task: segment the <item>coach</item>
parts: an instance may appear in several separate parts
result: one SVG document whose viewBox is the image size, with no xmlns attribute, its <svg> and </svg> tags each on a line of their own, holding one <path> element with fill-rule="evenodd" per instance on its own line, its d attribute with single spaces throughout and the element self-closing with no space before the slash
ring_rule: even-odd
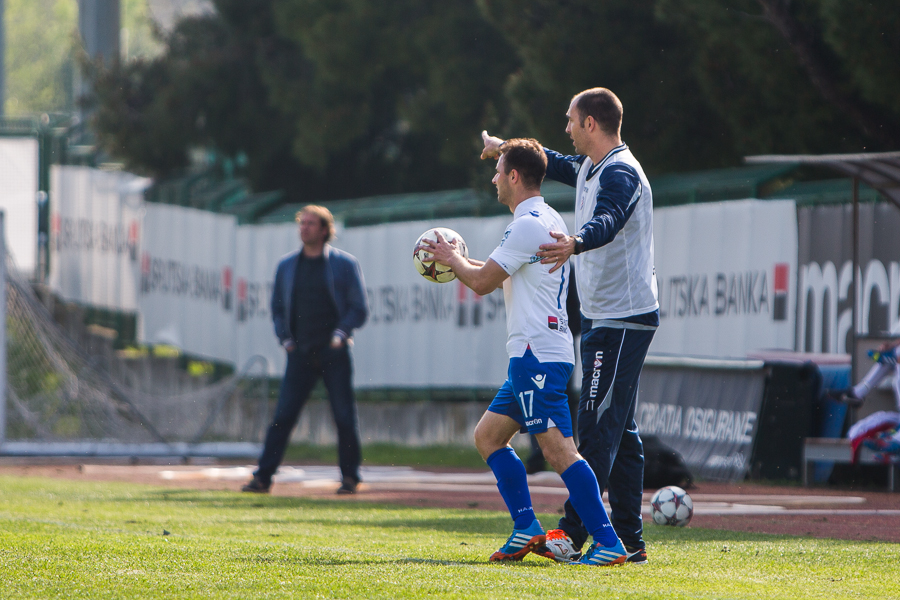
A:
<svg viewBox="0 0 900 600">
<path fill-rule="evenodd" d="M 567 129 L 577 154 L 569 157 L 545 148 L 548 161 L 547 177 L 576 188 L 575 236 L 553 233 L 558 242 L 542 245 L 538 255 L 558 268 L 573 255 L 582 317 L 581 350 L 583 379 L 578 414 L 579 451 L 594 470 L 601 490 L 608 487 L 614 529 L 626 547 L 629 563 L 646 563 L 647 557 L 642 534 L 641 503 L 643 487 L 643 448 L 634 418 L 640 373 L 650 344 L 659 323 L 659 306 L 654 264 L 651 188 L 641 166 L 621 139 L 622 104 L 612 92 L 604 88 L 593 88 L 577 94 L 569 104 Z M 567 501 L 565 516 L 559 521 L 559 529 L 547 531 L 546 552 L 535 552 L 550 558 L 569 560 L 578 554 L 588 535 L 571 503 Z M 503 141 L 484 132 L 484 158 L 495 155 Z"/>
<path fill-rule="evenodd" d="M 292 431 L 313 387 L 321 376 L 327 389 L 338 438 L 338 457 L 342 480 L 338 494 L 354 494 L 360 481 L 359 470 L 361 456 L 357 414 L 351 379 L 352 371 L 350 349 L 352 332 L 366 321 L 367 303 L 362 273 L 355 257 L 328 244 L 335 234 L 334 218 L 327 208 L 310 204 L 296 214 L 302 247 L 282 259 L 277 267 L 271 301 L 271 310 L 276 335 L 287 353 L 287 364 L 273 421 L 268 430 L 263 451 L 252 480 L 241 489 L 246 492 L 266 493 L 270 490 L 272 478 L 281 462 Z"/>
</svg>

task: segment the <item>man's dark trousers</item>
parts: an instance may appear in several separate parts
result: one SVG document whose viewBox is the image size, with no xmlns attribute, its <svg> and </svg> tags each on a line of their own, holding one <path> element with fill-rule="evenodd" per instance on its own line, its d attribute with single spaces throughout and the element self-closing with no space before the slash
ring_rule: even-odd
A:
<svg viewBox="0 0 900 600">
<path fill-rule="evenodd" d="M 330 346 L 305 350 L 298 348 L 287 354 L 287 364 L 273 421 L 268 430 L 262 455 L 255 476 L 268 485 L 281 462 L 291 434 L 310 393 L 320 376 L 327 390 L 338 435 L 338 456 L 342 480 L 360 481 L 359 468 L 361 456 L 356 406 L 351 382 L 352 370 L 349 350 L 346 345 L 334 350 Z"/>
<path fill-rule="evenodd" d="M 642 444 L 634 418 L 640 375 L 655 329 L 623 322 L 592 328 L 590 319 L 582 319 L 581 355 L 583 376 L 577 427 L 579 438 L 578 450 L 595 472 L 601 492 L 608 487 L 612 525 L 623 543 L 631 548 L 643 548 L 641 509 L 644 458 Z M 589 536 L 571 503 L 566 501 L 565 513 L 558 526 L 565 530 L 577 547 L 581 547 Z"/>
</svg>

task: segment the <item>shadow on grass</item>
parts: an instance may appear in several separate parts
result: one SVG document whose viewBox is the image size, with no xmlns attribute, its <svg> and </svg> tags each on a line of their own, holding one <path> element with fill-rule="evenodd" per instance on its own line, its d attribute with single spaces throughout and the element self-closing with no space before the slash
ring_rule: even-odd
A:
<svg viewBox="0 0 900 600">
<path fill-rule="evenodd" d="M 507 536 L 512 530 L 512 522 L 508 517 L 472 512 L 460 517 L 452 516 L 440 518 L 408 518 L 386 519 L 368 522 L 370 525 L 390 529 L 408 529 L 437 531 L 449 533 L 496 534 L 500 536 Z"/>
<path fill-rule="evenodd" d="M 469 509 L 442 509 L 440 517 L 434 517 L 433 509 L 426 507 L 410 507 L 367 502 L 361 505 L 349 504 L 344 501 L 286 497 L 217 491 L 201 491 L 185 489 L 157 489 L 148 491 L 141 497 L 113 497 L 108 500 L 115 502 L 126 502 L 145 501 L 162 504 L 171 504 L 179 506 L 239 511 L 268 510 L 285 510 L 292 511 L 286 517 L 293 522 L 313 521 L 322 523 L 321 511 L 338 516 L 342 525 L 353 524 L 363 527 L 376 527 L 400 530 L 422 530 L 452 533 L 495 534 L 506 537 L 511 530 L 511 521 L 507 515 L 493 511 L 477 511 Z M 391 515 L 371 515 L 373 511 L 387 511 Z M 358 507 L 359 519 L 354 521 L 353 515 Z M 308 509 L 314 513 L 306 513 L 303 509 Z"/>
<path fill-rule="evenodd" d="M 832 540 L 782 534 L 775 534 L 699 528 L 681 528 L 658 526 L 651 526 L 644 529 L 644 538 L 648 545 L 658 544 L 662 545 L 710 542 L 721 543 L 760 542 L 772 543 L 781 541 L 786 542 L 794 542 L 806 539 L 813 540 L 817 543 L 833 541 L 838 544 L 847 544 L 845 540 Z"/>
<path fill-rule="evenodd" d="M 499 567 L 536 567 L 555 566 L 553 562 L 537 563 L 533 561 L 519 562 L 490 563 L 486 558 L 450 560 L 432 559 L 417 557 L 374 557 L 370 555 L 357 558 L 350 557 L 332 558 L 324 558 L 320 556 L 291 556 L 283 555 L 271 556 L 258 555 L 250 557 L 241 558 L 237 561 L 254 565 L 276 565 L 300 567 L 305 566 L 348 566 L 371 565 L 408 565 L 463 566 L 495 565 Z"/>
<path fill-rule="evenodd" d="M 307 502 L 301 499 L 289 497 L 257 494 L 237 493 L 225 491 L 202 491 L 186 489 L 169 489 L 161 490 L 157 489 L 146 492 L 146 499 L 149 501 L 190 505 L 202 507 L 242 510 L 250 508 L 296 508 Z M 127 498 L 112 498 L 118 501 L 135 501 L 135 496 Z"/>
<path fill-rule="evenodd" d="M 351 504 L 344 501 L 249 494 L 226 491 L 203 491 L 184 489 L 156 489 L 147 491 L 143 499 L 151 502 L 234 511 L 288 511 L 278 517 L 293 523 L 313 522 L 323 523 L 322 513 L 333 515 L 341 524 L 396 530 L 400 536 L 404 530 L 429 531 L 457 534 L 497 535 L 498 539 L 507 536 L 511 530 L 511 521 L 504 512 L 466 509 L 442 509 L 437 517 L 429 507 L 410 507 L 377 503 Z M 796 536 L 710 529 L 662 527 L 647 523 L 643 534 L 649 544 L 692 543 L 700 542 L 729 543 L 754 541 L 769 542 L 796 540 Z M 547 528 L 555 527 L 556 515 L 540 514 L 541 522 Z M 133 496 L 109 499 L 113 501 L 133 502 L 139 499 Z M 273 515 L 260 513 L 260 517 L 270 521 Z M 357 508 L 360 518 L 353 518 Z M 386 512 L 373 514 L 373 510 Z"/>
</svg>

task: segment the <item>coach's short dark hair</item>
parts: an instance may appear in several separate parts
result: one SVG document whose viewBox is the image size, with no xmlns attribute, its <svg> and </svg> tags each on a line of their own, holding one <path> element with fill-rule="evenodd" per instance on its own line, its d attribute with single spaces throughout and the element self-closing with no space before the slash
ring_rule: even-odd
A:
<svg viewBox="0 0 900 600">
<path fill-rule="evenodd" d="M 581 118 L 580 126 L 583 126 L 586 117 L 590 116 L 597 122 L 601 130 L 608 135 L 619 135 L 621 128 L 623 109 L 622 103 L 614 93 L 605 88 L 598 87 L 583 91 L 575 96 L 575 106 L 578 110 Z"/>
<path fill-rule="evenodd" d="M 506 141 L 500 148 L 501 153 L 505 156 L 504 163 L 505 174 L 514 169 L 518 172 L 525 186 L 530 189 L 539 188 L 545 176 L 547 167 L 547 158 L 542 146 L 537 140 L 529 138 L 514 138 Z"/>
</svg>

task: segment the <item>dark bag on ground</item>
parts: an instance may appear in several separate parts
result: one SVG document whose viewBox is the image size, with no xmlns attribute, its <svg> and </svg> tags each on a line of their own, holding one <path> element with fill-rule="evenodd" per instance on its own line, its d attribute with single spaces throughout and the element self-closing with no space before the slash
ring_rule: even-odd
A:
<svg viewBox="0 0 900 600">
<path fill-rule="evenodd" d="M 664 444 L 655 436 L 642 436 L 645 461 L 644 466 L 644 479 L 643 488 L 648 489 L 656 489 L 671 485 L 679 486 L 686 489 L 692 487 L 693 477 L 688 469 L 682 456 L 677 452 Z"/>
</svg>

